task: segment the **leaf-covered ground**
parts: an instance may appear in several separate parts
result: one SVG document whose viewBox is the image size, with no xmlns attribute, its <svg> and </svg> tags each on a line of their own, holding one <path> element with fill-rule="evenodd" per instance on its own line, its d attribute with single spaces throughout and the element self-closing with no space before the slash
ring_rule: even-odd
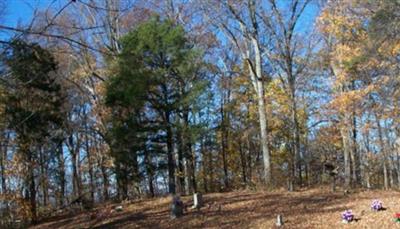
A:
<svg viewBox="0 0 400 229">
<path fill-rule="evenodd" d="M 210 194 L 204 196 L 205 206 L 200 210 L 195 210 L 188 208 L 184 216 L 178 219 L 171 219 L 169 213 L 170 197 L 136 201 L 123 204 L 123 211 L 119 212 L 113 210 L 117 205 L 100 206 L 94 210 L 73 215 L 63 215 L 49 219 L 45 222 L 32 228 L 38 229 L 51 228 L 156 228 L 274 228 L 277 214 L 283 215 L 285 225 L 280 228 L 400 228 L 400 223 L 395 223 L 393 219 L 396 212 L 400 212 L 400 193 L 395 191 L 362 191 L 346 195 L 341 192 L 331 193 L 326 189 L 320 188 L 289 193 L 285 191 L 265 192 L 238 191 L 226 193 Z M 358 221 L 348 224 L 342 224 L 341 219 L 341 213 L 347 209 L 352 209 Z M 386 210 L 378 212 L 370 211 L 370 205 L 373 199 L 380 199 L 383 203 Z M 191 197 L 183 197 L 184 201 L 189 207 L 192 203 Z"/>
</svg>

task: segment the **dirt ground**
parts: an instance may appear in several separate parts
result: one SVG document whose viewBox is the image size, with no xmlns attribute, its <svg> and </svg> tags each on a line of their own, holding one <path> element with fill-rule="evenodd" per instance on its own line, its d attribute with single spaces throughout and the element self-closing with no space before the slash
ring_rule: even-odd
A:
<svg viewBox="0 0 400 229">
<path fill-rule="evenodd" d="M 285 191 L 263 192 L 239 191 L 224 193 L 208 194 L 204 196 L 205 205 L 200 211 L 188 208 L 184 216 L 178 219 L 171 219 L 169 213 L 170 197 L 160 198 L 123 203 L 123 210 L 119 212 L 113 210 L 117 205 L 102 206 L 90 211 L 72 215 L 64 215 L 48 219 L 43 223 L 32 228 L 36 229 L 55 228 L 147 228 L 276 228 L 275 223 L 278 214 L 283 214 L 284 226 L 279 228 L 387 228 L 400 228 L 400 223 L 394 222 L 394 214 L 400 211 L 400 192 L 394 191 L 361 191 L 345 195 L 343 192 L 331 193 L 325 187 L 289 193 Z M 342 224 L 341 219 L 341 213 L 347 209 L 352 209 L 355 215 L 356 221 L 349 224 Z M 373 212 L 370 207 L 373 198 L 381 200 L 386 210 L 377 212 Z M 192 202 L 191 197 L 183 197 L 184 203 L 190 206 Z"/>
</svg>

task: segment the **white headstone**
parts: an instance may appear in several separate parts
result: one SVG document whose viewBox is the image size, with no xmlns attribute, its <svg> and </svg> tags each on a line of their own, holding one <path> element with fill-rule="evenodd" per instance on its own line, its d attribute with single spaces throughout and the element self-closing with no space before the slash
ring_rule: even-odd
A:
<svg viewBox="0 0 400 229">
<path fill-rule="evenodd" d="M 115 207 L 115 210 L 120 212 L 121 210 L 122 212 L 123 208 L 120 204 L 119 206 Z"/>
<path fill-rule="evenodd" d="M 283 219 L 282 215 L 277 215 L 277 216 L 276 226 L 280 227 L 278 226 L 283 226 Z"/>
<path fill-rule="evenodd" d="M 201 193 L 195 193 L 193 197 L 193 203 L 194 201 L 193 208 L 201 208 L 203 205 L 203 201 Z"/>
</svg>

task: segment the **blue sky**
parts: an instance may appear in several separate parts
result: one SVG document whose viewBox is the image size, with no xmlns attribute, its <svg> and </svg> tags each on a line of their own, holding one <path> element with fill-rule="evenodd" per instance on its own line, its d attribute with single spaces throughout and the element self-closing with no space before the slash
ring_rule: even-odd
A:
<svg viewBox="0 0 400 229">
<path fill-rule="evenodd" d="M 60 8 L 68 2 L 65 0 L 0 0 L 6 2 L 6 8 L 5 15 L 0 20 L 0 24 L 14 27 L 19 24 L 26 24 L 30 22 L 33 15 L 34 9 L 46 9 L 51 6 L 53 8 Z M 300 30 L 305 30 L 310 29 L 309 20 L 313 21 L 316 16 L 317 10 L 315 4 L 310 4 L 307 8 L 299 22 L 300 25 L 298 26 Z M 7 35 L 3 34 L 0 34 L 0 38 L 3 38 Z M 304 27 L 302 26 L 308 24 L 308 25 Z"/>
<path fill-rule="evenodd" d="M 6 25 L 7 26 L 14 27 L 18 25 L 19 24 L 25 24 L 31 20 L 33 14 L 33 10 L 37 5 L 42 6 L 42 1 L 36 0 L 2 0 L 6 2 L 6 7 L 5 11 L 0 20 L 0 24 Z M 0 39 L 5 39 L 10 36 L 10 33 L 0 32 Z"/>
<path fill-rule="evenodd" d="M 30 22 L 33 16 L 34 8 L 45 9 L 51 6 L 57 8 L 65 1 L 61 0 L 0 0 L 6 2 L 6 6 L 5 13 L 0 20 L 0 24 L 13 27 L 17 26 L 19 24 L 26 24 Z M 8 34 L 0 33 L 0 38 L 4 38 L 10 35 Z"/>
<path fill-rule="evenodd" d="M 5 0 L 6 2 L 6 10 L 3 22 L 4 24 L 14 26 L 18 24 L 19 22 L 24 23 L 28 22 L 32 17 L 33 12 L 33 8 L 36 8 L 36 6 L 40 6 L 40 7 L 44 6 L 44 1 L 38 0 Z M 49 3 L 49 1 L 45 1 L 47 2 Z"/>
</svg>

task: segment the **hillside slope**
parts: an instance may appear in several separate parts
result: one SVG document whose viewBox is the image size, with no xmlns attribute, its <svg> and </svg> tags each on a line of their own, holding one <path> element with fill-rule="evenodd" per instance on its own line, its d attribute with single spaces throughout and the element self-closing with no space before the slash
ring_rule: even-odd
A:
<svg viewBox="0 0 400 229">
<path fill-rule="evenodd" d="M 200 211 L 188 208 L 184 216 L 178 219 L 171 219 L 169 215 L 169 207 L 170 199 L 166 197 L 147 200 L 134 201 L 123 204 L 123 211 L 119 212 L 112 210 L 116 205 L 103 206 L 89 212 L 85 212 L 71 216 L 61 216 L 49 219 L 44 223 L 31 228 L 34 229 L 57 228 L 150 228 L 274 228 L 277 214 L 282 214 L 285 223 L 283 228 L 400 228 L 400 224 L 393 221 L 394 212 L 400 212 L 400 193 L 395 191 L 365 191 L 347 195 L 340 192 L 333 194 L 324 189 L 312 189 L 290 193 L 285 191 L 277 192 L 261 192 L 239 191 L 227 193 L 210 194 L 204 195 L 205 205 Z M 348 224 L 342 224 L 341 219 L 341 213 L 347 209 L 352 209 L 358 221 Z M 373 199 L 380 199 L 384 204 L 386 210 L 378 212 L 370 211 L 370 205 Z M 184 201 L 189 207 L 192 203 L 190 197 L 183 197 Z"/>
</svg>

